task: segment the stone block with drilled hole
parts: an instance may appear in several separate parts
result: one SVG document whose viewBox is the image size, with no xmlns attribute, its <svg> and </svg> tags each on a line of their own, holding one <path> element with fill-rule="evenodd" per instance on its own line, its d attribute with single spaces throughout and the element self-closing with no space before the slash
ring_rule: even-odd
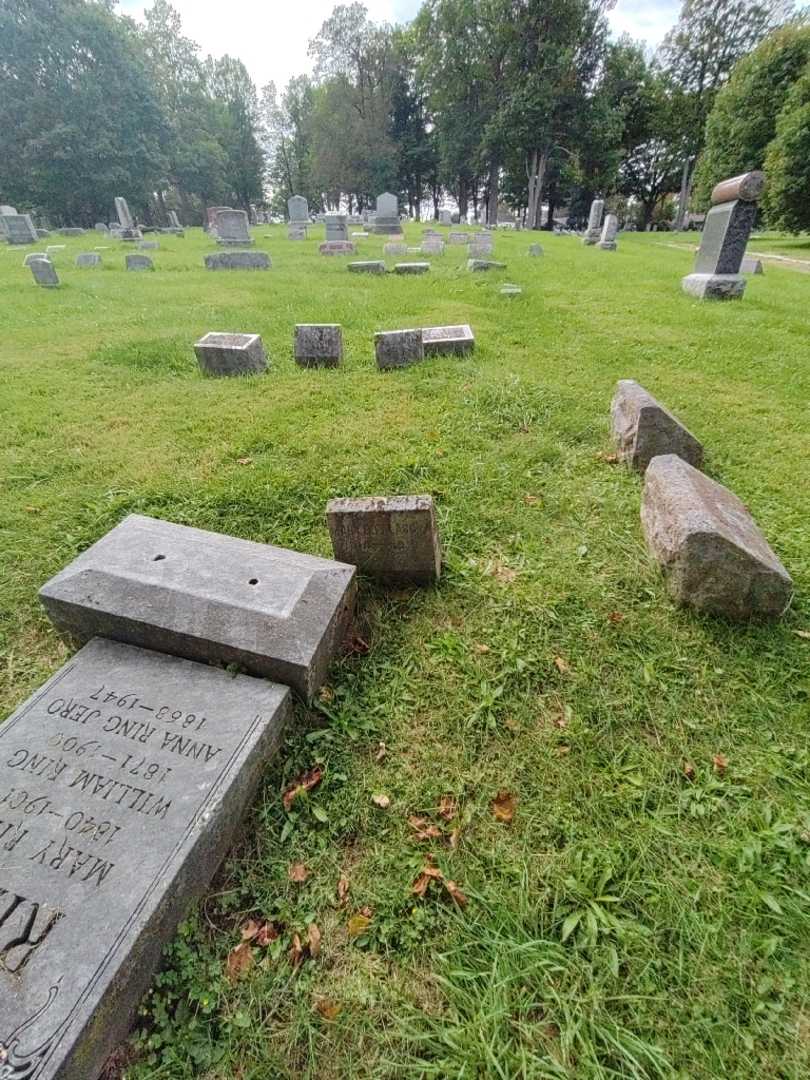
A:
<svg viewBox="0 0 810 1080">
<path fill-rule="evenodd" d="M 218 377 L 247 375 L 264 372 L 267 367 L 267 360 L 261 337 L 256 334 L 217 332 L 209 332 L 193 346 L 201 370 L 204 374 Z"/>
<path fill-rule="evenodd" d="M 652 458 L 664 454 L 676 454 L 698 469 L 703 465 L 703 446 L 682 423 L 645 389 L 633 380 L 620 380 L 617 384 L 611 407 L 612 434 L 617 446 L 619 458 L 637 471 L 644 472 Z"/>
<path fill-rule="evenodd" d="M 296 364 L 302 367 L 338 367 L 343 358 L 342 327 L 338 324 L 300 324 L 295 326 L 294 355 Z"/>
<path fill-rule="evenodd" d="M 439 578 L 441 569 L 441 553 L 433 500 L 429 495 L 336 499 L 329 502 L 326 514 L 335 557 L 343 561 L 350 561 L 363 574 L 387 586 L 398 587 L 433 585 Z"/>
</svg>

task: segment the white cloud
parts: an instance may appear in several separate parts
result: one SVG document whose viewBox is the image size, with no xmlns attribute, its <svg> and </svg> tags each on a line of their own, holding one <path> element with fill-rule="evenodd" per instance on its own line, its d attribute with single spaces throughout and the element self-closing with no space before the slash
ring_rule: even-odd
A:
<svg viewBox="0 0 810 1080">
<path fill-rule="evenodd" d="M 280 89 L 294 75 L 311 70 L 307 47 L 335 6 L 336 0 L 290 0 L 290 6 L 283 0 L 225 0 L 171 0 L 182 19 L 184 33 L 197 42 L 203 53 L 219 56 L 227 53 L 243 60 L 259 88 L 272 79 Z M 655 46 L 676 19 L 680 0 L 620 0 L 609 16 L 615 36 L 625 31 Z M 377 21 L 406 22 L 415 15 L 421 5 L 421 0 L 365 0 L 371 18 Z M 119 10 L 140 20 L 149 0 L 121 0 Z"/>
</svg>

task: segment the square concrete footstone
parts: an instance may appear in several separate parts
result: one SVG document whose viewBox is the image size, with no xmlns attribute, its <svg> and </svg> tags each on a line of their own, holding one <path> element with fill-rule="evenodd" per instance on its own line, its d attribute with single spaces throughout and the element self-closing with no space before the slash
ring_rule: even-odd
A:
<svg viewBox="0 0 810 1080">
<path fill-rule="evenodd" d="M 354 616 L 355 568 L 333 561 L 138 515 L 130 515 L 46 584 L 39 595 L 57 629 L 82 641 L 101 636 L 211 664 L 233 664 L 251 674 L 289 685 L 307 700 L 318 690 Z"/>
<path fill-rule="evenodd" d="M 441 568 L 441 553 L 433 500 L 429 495 L 336 499 L 329 502 L 326 516 L 336 558 L 355 564 L 360 572 L 383 584 L 395 587 L 432 585 L 439 579 Z"/>
<path fill-rule="evenodd" d="M 267 270 L 271 268 L 271 260 L 267 253 L 259 251 L 245 252 L 228 251 L 209 254 L 205 256 L 205 267 L 210 270 Z"/>
<path fill-rule="evenodd" d="M 217 377 L 239 376 L 264 372 L 268 366 L 261 337 L 256 334 L 210 332 L 194 344 L 194 350 L 201 370 L 205 374 Z"/>
<path fill-rule="evenodd" d="M 471 327 L 466 324 L 455 326 L 444 326 L 423 328 L 422 333 L 424 356 L 449 355 L 461 355 L 474 350 L 475 340 Z"/>
<path fill-rule="evenodd" d="M 343 358 L 342 327 L 338 324 L 300 324 L 295 326 L 294 354 L 296 363 L 303 367 L 338 367 Z"/>
<path fill-rule="evenodd" d="M 675 454 L 654 457 L 646 470 L 641 513 L 642 526 L 649 550 L 664 571 L 670 593 L 677 602 L 700 611 L 738 621 L 779 617 L 789 605 L 793 590 L 791 578 L 770 547 L 745 506 L 731 491 L 709 478 Z"/>
<path fill-rule="evenodd" d="M 161 962 L 161 955 L 191 903 L 204 892 L 231 844 L 281 738 L 291 710 L 288 688 L 97 638 L 83 649 L 0 726 L 0 1074 L 10 1080 L 96 1080 L 108 1056 L 126 1036 L 139 1004 Z"/>
<path fill-rule="evenodd" d="M 374 335 L 376 361 L 379 370 L 386 370 L 408 366 L 424 359 L 424 348 L 421 328 L 408 330 L 381 332 Z"/>
<path fill-rule="evenodd" d="M 352 262 L 347 265 L 348 271 L 354 273 L 385 274 L 385 263 L 381 261 L 360 261 L 358 262 Z"/>
<path fill-rule="evenodd" d="M 679 420 L 653 397 L 649 392 L 633 380 L 619 380 L 611 405 L 612 433 L 617 446 L 619 458 L 637 471 L 644 472 L 652 458 L 665 454 L 676 454 L 698 469 L 703 465 L 703 446 Z"/>
</svg>

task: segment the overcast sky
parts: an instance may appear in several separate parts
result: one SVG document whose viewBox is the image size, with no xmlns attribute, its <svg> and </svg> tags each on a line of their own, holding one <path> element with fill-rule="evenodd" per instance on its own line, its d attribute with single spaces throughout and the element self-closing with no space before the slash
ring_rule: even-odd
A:
<svg viewBox="0 0 810 1080">
<path fill-rule="evenodd" d="M 306 46 L 331 12 L 338 0 L 288 0 L 258 0 L 172 0 L 172 4 L 181 14 L 184 33 L 198 43 L 204 53 L 219 56 L 227 53 L 240 59 L 245 63 L 258 87 L 272 80 L 281 90 L 291 76 L 311 70 Z M 655 47 L 674 22 L 680 7 L 680 0 L 619 0 L 609 17 L 615 36 L 625 31 Z M 405 22 L 411 19 L 420 7 L 421 0 L 364 0 L 371 17 L 374 21 Z M 141 0 L 119 0 L 119 10 L 140 19 L 145 7 L 151 6 Z"/>
</svg>

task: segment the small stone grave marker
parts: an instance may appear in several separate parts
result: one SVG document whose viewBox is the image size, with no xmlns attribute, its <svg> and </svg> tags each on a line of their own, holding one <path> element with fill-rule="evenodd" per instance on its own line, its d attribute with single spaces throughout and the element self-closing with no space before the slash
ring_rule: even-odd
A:
<svg viewBox="0 0 810 1080">
<path fill-rule="evenodd" d="M 7 214 L 2 217 L 3 224 L 9 245 L 20 245 L 34 243 L 40 238 L 31 217 L 27 214 Z"/>
<path fill-rule="evenodd" d="M 408 249 L 406 244 L 398 242 L 389 242 L 384 244 L 383 249 L 384 255 L 390 257 L 401 256 L 407 254 Z"/>
<path fill-rule="evenodd" d="M 194 348 L 200 368 L 204 374 L 219 377 L 236 376 L 264 372 L 268 366 L 261 337 L 257 334 L 211 332 L 195 343 Z"/>
<path fill-rule="evenodd" d="M 330 214 L 325 216 L 325 238 L 327 243 L 348 242 L 348 237 L 347 220 L 346 215 L 338 214 Z"/>
<path fill-rule="evenodd" d="M 468 324 L 453 326 L 443 326 L 423 328 L 422 333 L 424 354 L 426 357 L 440 355 L 460 355 L 473 351 L 475 343 L 473 332 Z"/>
<path fill-rule="evenodd" d="M 351 273 L 385 274 L 385 263 L 381 261 L 358 261 L 347 264 L 347 268 Z"/>
<path fill-rule="evenodd" d="M 406 262 L 395 264 L 394 270 L 396 274 L 403 275 L 418 275 L 426 273 L 430 271 L 430 262 Z"/>
<path fill-rule="evenodd" d="M 36 283 L 41 286 L 51 288 L 59 287 L 60 281 L 55 268 L 48 258 L 32 259 L 29 265 Z"/>
<path fill-rule="evenodd" d="M 81 253 L 76 256 L 75 264 L 77 268 L 92 268 L 100 266 L 102 262 L 101 256 L 94 252 L 89 253 Z"/>
<path fill-rule="evenodd" d="M 160 244 L 158 241 L 154 241 L 140 240 L 137 245 L 139 250 L 160 250 Z"/>
<path fill-rule="evenodd" d="M 205 256 L 205 267 L 210 270 L 269 270 L 272 264 L 268 254 L 260 251 L 250 252 L 240 252 L 231 251 L 212 253 Z"/>
<path fill-rule="evenodd" d="M 467 269 L 473 272 L 482 272 L 494 269 L 505 269 L 506 263 L 491 260 L 470 258 L 467 263 Z"/>
<path fill-rule="evenodd" d="M 136 254 L 128 254 L 125 258 L 127 271 L 147 271 L 155 269 L 152 260 L 148 256 Z"/>
<path fill-rule="evenodd" d="M 374 335 L 376 362 L 380 371 L 409 366 L 424 359 L 424 349 L 421 329 L 407 329 L 409 330 L 381 332 Z"/>
<path fill-rule="evenodd" d="M 319 245 L 319 254 L 327 256 L 351 255 L 356 253 L 356 246 L 348 240 L 336 241 L 327 241 Z"/>
<path fill-rule="evenodd" d="M 696 468 L 700 468 L 703 460 L 703 446 L 676 417 L 663 406 L 645 389 L 633 380 L 619 380 L 611 406 L 612 432 L 617 446 L 619 458 L 637 471 L 644 472 L 654 456 L 666 454 L 676 454 Z"/>
<path fill-rule="evenodd" d="M 441 553 L 433 499 L 430 495 L 335 499 L 328 502 L 326 514 L 335 557 L 356 566 L 361 573 L 389 587 L 428 586 L 437 583 L 441 570 Z"/>
<path fill-rule="evenodd" d="M 501 295 L 510 296 L 516 296 L 521 295 L 523 290 L 519 285 L 512 283 L 506 283 L 501 286 L 499 291 Z"/>
<path fill-rule="evenodd" d="M 466 245 L 470 243 L 471 234 L 464 232 L 451 232 L 448 235 L 447 241 L 449 245 Z"/>
<path fill-rule="evenodd" d="M 254 244 L 254 240 L 250 237 L 248 216 L 245 211 L 229 209 L 221 210 L 216 213 L 215 221 L 216 239 L 218 244 L 224 245 L 247 246 Z"/>
<path fill-rule="evenodd" d="M 338 367 L 343 358 L 342 327 L 338 324 L 300 324 L 295 326 L 294 349 L 295 362 L 301 367 Z"/>
</svg>

